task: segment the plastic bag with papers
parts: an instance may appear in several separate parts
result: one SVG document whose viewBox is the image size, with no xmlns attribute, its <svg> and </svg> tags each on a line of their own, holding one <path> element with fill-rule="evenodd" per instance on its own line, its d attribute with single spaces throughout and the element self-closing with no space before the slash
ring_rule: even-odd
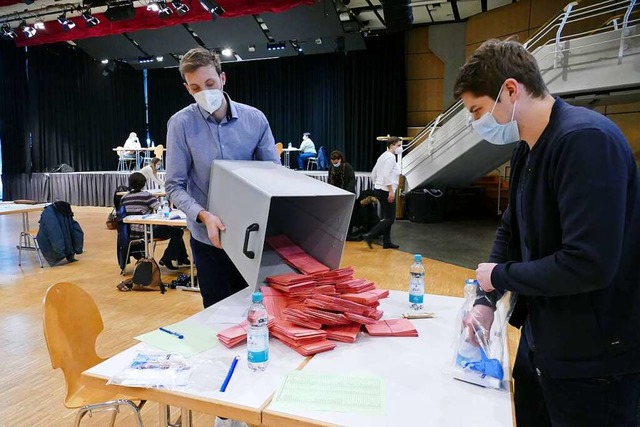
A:
<svg viewBox="0 0 640 427">
<path fill-rule="evenodd" d="M 508 355 L 506 349 L 506 323 L 515 304 L 515 296 L 509 292 L 499 296 L 495 291 L 485 296 L 481 289 L 477 293 L 478 285 L 476 280 L 468 279 L 465 283 L 465 299 L 460 311 L 457 322 L 457 336 L 454 342 L 455 346 L 452 374 L 454 378 L 482 386 L 506 391 L 509 372 L 506 368 L 508 363 Z"/>
<path fill-rule="evenodd" d="M 155 388 L 174 389 L 180 386 L 189 384 L 191 373 L 190 367 L 186 359 L 182 356 L 165 352 L 141 351 L 136 354 L 132 362 L 115 376 L 111 377 L 107 384 L 112 384 L 133 387 Z"/>
</svg>

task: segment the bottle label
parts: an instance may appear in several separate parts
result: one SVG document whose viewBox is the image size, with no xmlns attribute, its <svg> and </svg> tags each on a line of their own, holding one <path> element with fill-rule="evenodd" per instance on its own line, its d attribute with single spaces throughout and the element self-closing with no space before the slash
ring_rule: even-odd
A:
<svg viewBox="0 0 640 427">
<path fill-rule="evenodd" d="M 268 359 L 268 340 L 269 338 L 268 331 L 265 327 L 264 331 L 254 332 L 251 331 L 247 334 L 248 362 L 253 363 L 257 363 L 266 362 Z"/>
<path fill-rule="evenodd" d="M 409 302 L 413 304 L 422 304 L 424 299 L 424 295 L 422 293 L 421 295 L 415 294 L 413 294 L 413 293 L 409 295 Z"/>
</svg>

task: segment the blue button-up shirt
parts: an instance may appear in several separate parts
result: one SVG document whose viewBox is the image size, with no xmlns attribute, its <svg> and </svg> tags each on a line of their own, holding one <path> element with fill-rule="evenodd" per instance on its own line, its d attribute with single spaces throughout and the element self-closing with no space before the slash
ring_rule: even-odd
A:
<svg viewBox="0 0 640 427">
<path fill-rule="evenodd" d="M 165 187 L 169 199 L 186 214 L 188 227 L 194 239 L 207 244 L 212 244 L 207 234 L 206 225 L 196 222 L 198 213 L 206 208 L 209 191 L 211 166 L 213 160 L 221 159 L 228 160 L 265 160 L 280 164 L 280 160 L 275 147 L 274 139 L 268 122 L 264 114 L 256 108 L 233 101 L 225 94 L 229 107 L 228 115 L 219 123 L 209 114 L 194 103 L 174 114 L 168 121 Z"/>
</svg>

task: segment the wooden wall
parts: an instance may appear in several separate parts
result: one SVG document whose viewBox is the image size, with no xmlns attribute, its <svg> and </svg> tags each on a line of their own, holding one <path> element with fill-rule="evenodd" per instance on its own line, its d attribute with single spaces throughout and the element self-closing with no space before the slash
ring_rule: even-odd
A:
<svg viewBox="0 0 640 427">
<path fill-rule="evenodd" d="M 407 135 L 414 136 L 435 117 L 442 112 L 442 103 L 443 95 L 444 66 L 441 60 L 428 49 L 428 27 L 420 27 L 407 32 Z M 515 3 L 471 17 L 467 22 L 465 55 L 469 56 L 486 40 L 492 38 L 504 39 L 509 36 L 516 35 L 520 41 L 524 42 L 558 14 L 569 1 L 555 0 L 520 0 Z M 621 128 L 628 140 L 640 165 L 640 125 L 640 102 L 602 107 L 595 109 L 610 118 Z M 594 22 L 605 23 L 609 17 L 599 17 L 581 24 L 592 26 Z M 600 0 L 581 0 L 580 7 L 602 1 Z M 574 24 L 568 31 L 575 32 L 581 30 Z"/>
</svg>

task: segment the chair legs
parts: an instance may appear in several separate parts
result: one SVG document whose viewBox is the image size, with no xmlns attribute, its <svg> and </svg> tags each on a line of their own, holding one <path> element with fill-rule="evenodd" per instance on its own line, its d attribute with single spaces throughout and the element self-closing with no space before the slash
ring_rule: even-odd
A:
<svg viewBox="0 0 640 427">
<path fill-rule="evenodd" d="M 110 426 L 113 427 L 117 415 L 120 409 L 120 406 L 124 406 L 128 407 L 133 411 L 136 418 L 137 427 L 145 427 L 140 414 L 140 410 L 144 405 L 146 401 L 141 401 L 139 405 L 134 404 L 132 401 L 123 399 L 115 400 L 106 402 L 87 405 L 84 406 L 79 409 L 76 416 L 74 427 L 78 427 L 81 421 L 88 412 L 90 416 L 95 412 L 112 411 L 111 421 Z"/>
<path fill-rule="evenodd" d="M 41 268 L 43 268 L 43 263 L 41 253 L 38 242 L 31 231 L 24 231 L 20 233 L 19 245 L 18 246 L 19 254 L 18 265 L 21 266 L 22 249 L 34 250 L 35 252 Z"/>
</svg>

